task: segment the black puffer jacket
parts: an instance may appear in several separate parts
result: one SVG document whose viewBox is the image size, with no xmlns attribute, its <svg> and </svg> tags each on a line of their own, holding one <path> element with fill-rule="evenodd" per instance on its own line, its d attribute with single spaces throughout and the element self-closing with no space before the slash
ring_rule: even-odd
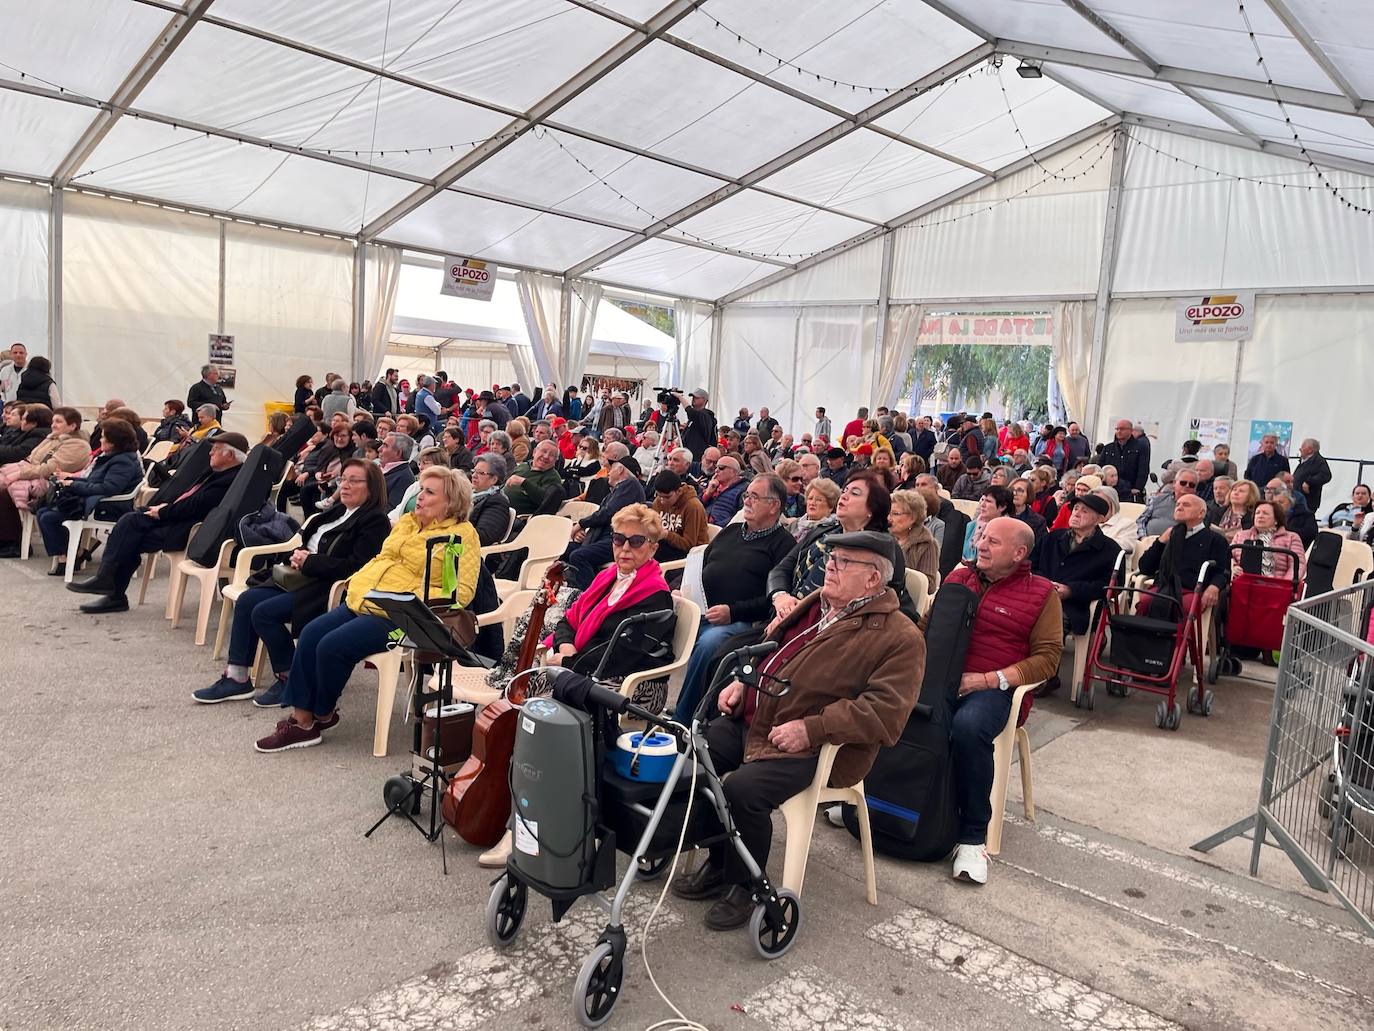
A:
<svg viewBox="0 0 1374 1031">
<path fill-rule="evenodd" d="M 34 448 L 49 436 L 50 429 L 42 427 L 34 427 L 29 429 L 7 430 L 0 438 L 0 465 L 21 461 L 27 458 Z"/>
</svg>

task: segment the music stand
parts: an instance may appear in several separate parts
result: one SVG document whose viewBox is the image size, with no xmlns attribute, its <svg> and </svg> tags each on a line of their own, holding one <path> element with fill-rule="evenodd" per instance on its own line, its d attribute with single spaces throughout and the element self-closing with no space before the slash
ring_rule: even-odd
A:
<svg viewBox="0 0 1374 1031">
<path fill-rule="evenodd" d="M 416 594 L 370 591 L 364 599 L 381 609 L 405 637 L 392 645 L 439 656 L 437 689 L 433 692 L 424 690 L 424 678 L 417 672 L 412 676 L 415 719 L 412 751 L 419 759 L 422 774 L 418 781 L 410 771 L 388 779 L 383 792 L 388 807 L 386 812 L 364 835 L 368 837 L 392 816 L 401 815 L 429 842 L 440 841 L 444 873 L 447 873 L 440 799 L 451 778 L 440 764 L 440 736 L 437 731 L 430 755 L 422 754 L 423 723 L 426 707 L 435 702 L 436 714 L 453 701 L 452 666 L 454 662 L 467 667 L 489 668 L 495 663 L 476 654 L 457 642 L 448 628 L 424 600 Z M 437 537 L 428 539 L 423 594 L 428 597 L 432 553 L 436 545 L 448 545 L 454 538 Z M 426 789 L 430 792 L 428 828 L 416 819 Z"/>
</svg>

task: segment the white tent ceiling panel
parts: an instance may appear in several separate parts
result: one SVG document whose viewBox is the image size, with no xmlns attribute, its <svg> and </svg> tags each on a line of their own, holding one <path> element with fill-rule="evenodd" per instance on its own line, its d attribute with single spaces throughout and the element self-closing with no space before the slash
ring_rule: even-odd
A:
<svg viewBox="0 0 1374 1031">
<path fill-rule="evenodd" d="M 5 142 L 0 154 L 0 171 L 32 175 L 38 178 L 48 178 L 69 152 L 96 114 L 94 109 L 15 92 L 0 91 L 0 136 Z"/>
<path fill-rule="evenodd" d="M 789 302 L 815 300 L 847 300 L 876 302 L 881 273 L 883 243 L 880 238 L 849 249 L 834 257 L 807 268 L 772 285 L 741 298 L 745 302 Z"/>
<path fill-rule="evenodd" d="M 943 5 L 996 37 L 1058 46 L 1092 53 L 1126 57 L 1128 53 L 1060 0 L 999 0 L 994 4 L 986 0 L 943 0 Z"/>
<path fill-rule="evenodd" d="M 1246 33 L 1246 26 L 1235 2 L 1199 3 L 1195 0 L 1151 0 L 1147 5 L 1134 0 L 1089 0 L 1087 5 L 1159 63 L 1263 81 L 1264 77 Z M 1289 33 L 1265 3 L 1248 3 L 1245 8 L 1272 78 L 1288 85 L 1329 92 L 1333 88 L 1330 80 L 1303 47 Z"/>
<path fill-rule="evenodd" d="M 801 17 L 796 0 L 718 0 L 687 18 L 673 31 L 676 36 L 839 108 L 854 112 L 903 87 L 980 44 L 980 38 L 921 3 L 867 4 L 858 9 L 848 4 L 809 4 Z M 749 40 L 767 41 L 768 53 L 762 53 Z M 778 58 L 790 63 L 779 66 Z"/>
<path fill-rule="evenodd" d="M 35 5 L 31 0 L 0 0 L 0 57 L 5 75 L 17 79 L 21 70 L 30 80 L 59 86 L 71 92 L 104 100 L 110 97 L 172 17 L 168 13 L 125 0 L 73 0 Z"/>
<path fill-rule="evenodd" d="M 755 191 L 745 189 L 682 223 L 680 233 L 700 237 L 714 244 L 780 258 L 792 262 L 863 232 L 869 228 L 865 223 Z M 666 239 L 680 235 L 677 228 L 664 233 Z"/>
<path fill-rule="evenodd" d="M 625 232 L 510 205 L 446 191 L 431 199 L 388 231 L 388 239 L 447 254 L 466 255 L 551 269 L 563 269 L 625 238 Z"/>
<path fill-rule="evenodd" d="M 508 107 L 525 110 L 627 34 L 626 28 L 558 0 L 505 0 L 498 4 L 456 3 L 452 0 L 406 0 L 405 4 L 380 0 L 344 0 L 330 4 L 327 18 L 312 4 L 284 4 L 277 0 L 217 0 L 213 14 L 359 61 L 382 66 L 416 79 Z"/>
<path fill-rule="evenodd" d="M 881 221 L 885 221 L 943 195 L 978 177 L 977 172 L 862 128 L 763 181 L 762 186 L 809 201 Z"/>
<path fill-rule="evenodd" d="M 1109 105 L 1117 111 L 1128 111 L 1165 120 L 1230 132 L 1232 127 L 1172 85 L 1140 78 L 1091 70 L 1054 65 L 1050 66 L 1055 76 L 1069 86 L 1077 88 Z"/>
<path fill-rule="evenodd" d="M 461 187 L 556 209 L 642 228 L 724 185 L 723 181 L 553 130 L 527 133 L 461 179 Z"/>
<path fill-rule="evenodd" d="M 987 168 L 998 168 L 1030 150 L 1038 149 L 1103 118 L 1108 113 L 1090 101 L 1048 79 L 1022 79 L 1008 63 L 1000 69 L 991 69 L 954 83 L 876 120 L 877 124 L 911 139 Z"/>
<path fill-rule="evenodd" d="M 1363 97 L 1374 97 L 1374 19 L 1370 19 L 1367 7 L 1359 4 L 1344 5 L 1323 0 L 1289 0 L 1289 5 L 1303 26 L 1340 71 L 1351 81 Z"/>
<path fill-rule="evenodd" d="M 140 108 L 224 129 L 233 129 L 286 144 L 324 151 L 339 151 L 354 160 L 427 176 L 435 175 L 477 142 L 501 129 L 509 120 L 504 115 L 389 80 L 381 80 L 346 66 L 213 25 L 195 27 L 139 99 Z M 217 83 L 214 91 L 203 88 L 207 80 Z"/>
<path fill-rule="evenodd" d="M 411 191 L 411 183 L 315 160 L 282 153 L 150 122 L 124 118 L 117 123 L 86 164 L 92 172 L 77 179 L 76 184 L 156 197 L 175 203 L 342 232 L 356 232 L 358 226 Z"/>
<path fill-rule="evenodd" d="M 654 238 L 590 271 L 587 278 L 642 286 L 648 289 L 670 289 L 692 297 L 709 298 L 721 296 L 778 270 L 775 265 Z"/>
<path fill-rule="evenodd" d="M 1304 108 L 1287 108 L 1293 123 L 1291 129 L 1277 103 L 1258 98 L 1238 97 L 1199 90 L 1200 95 L 1226 107 L 1233 116 L 1261 137 L 1292 145 L 1294 129 L 1304 145 L 1314 150 L 1352 158 L 1374 165 L 1374 125 L 1358 117 Z"/>
<path fill-rule="evenodd" d="M 616 140 L 638 143 L 644 149 L 738 177 L 836 124 L 836 117 L 660 41 L 651 44 L 559 110 L 558 121 Z"/>
</svg>

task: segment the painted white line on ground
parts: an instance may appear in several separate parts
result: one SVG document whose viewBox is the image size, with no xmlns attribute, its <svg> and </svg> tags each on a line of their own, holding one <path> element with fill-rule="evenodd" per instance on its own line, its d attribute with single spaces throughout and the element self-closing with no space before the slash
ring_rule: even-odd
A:
<svg viewBox="0 0 1374 1031">
<path fill-rule="evenodd" d="M 994 862 L 1130 915 L 1158 927 L 1165 928 L 1189 939 L 1216 947 L 1232 955 L 1263 965 L 1276 972 L 1347 997 L 1359 999 L 1374 1007 L 1374 1001 L 1355 990 L 1257 954 L 1229 943 L 1203 935 L 1196 931 L 1176 924 L 1086 889 L 997 858 Z"/>
<path fill-rule="evenodd" d="M 525 922 L 513 946 L 500 951 L 488 945 L 380 992 L 334 1015 L 315 1019 L 305 1025 L 306 1031 L 389 1031 L 401 1028 L 431 1031 L 467 1031 L 548 993 L 556 999 L 560 993 L 567 999 L 568 1019 L 571 1025 L 573 980 L 578 969 L 595 944 L 607 922 L 605 910 L 587 902 L 578 903 L 557 926 L 548 921 L 545 900 L 531 892 Z M 637 931 L 650 911 L 657 894 L 631 893 L 624 908 L 624 922 L 630 934 L 626 963 L 632 965 L 638 956 Z M 653 937 L 667 927 L 682 924 L 682 917 L 665 906 L 654 920 Z M 474 921 L 482 919 L 480 909 L 470 915 Z"/>
<path fill-rule="evenodd" d="M 965 980 L 1008 1003 L 1072 1031 L 1183 1031 L 1183 1026 L 1037 963 L 916 907 L 866 931 L 866 937 L 901 953 L 909 955 L 955 978 Z"/>
<path fill-rule="evenodd" d="M 1304 913 L 1292 911 L 1273 902 L 1216 882 L 1204 876 L 1179 869 L 1171 865 L 1134 854 L 1125 850 L 1062 828 L 1026 821 L 1007 812 L 1004 822 L 1034 829 L 1036 833 L 1056 843 L 1096 857 L 1130 866 L 1187 886 L 1272 915 L 1310 930 L 1325 934 L 1353 944 L 1374 948 L 1374 939 L 1355 929 L 1323 921 Z"/>
<path fill-rule="evenodd" d="M 927 1026 L 905 1017 L 900 1021 L 892 1016 L 866 1007 L 869 1000 L 862 993 L 834 981 L 819 967 L 805 966 L 770 984 L 745 1000 L 743 1004 L 746 1015 L 765 1024 L 774 1031 L 923 1031 Z"/>
</svg>

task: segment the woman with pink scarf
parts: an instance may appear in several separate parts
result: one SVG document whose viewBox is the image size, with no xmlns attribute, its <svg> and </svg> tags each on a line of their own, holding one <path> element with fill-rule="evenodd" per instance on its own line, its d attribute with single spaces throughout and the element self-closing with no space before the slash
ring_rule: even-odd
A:
<svg viewBox="0 0 1374 1031">
<path fill-rule="evenodd" d="M 654 556 L 663 530 L 659 514 L 644 504 L 632 504 L 620 510 L 612 519 L 612 564 L 598 573 L 589 586 L 570 605 L 546 642 L 553 650 L 547 661 L 590 676 L 596 669 L 623 619 L 644 613 L 673 608 L 671 591 Z M 638 671 L 643 662 L 634 648 L 617 648 L 602 675 L 608 679 L 622 678 Z"/>
</svg>

